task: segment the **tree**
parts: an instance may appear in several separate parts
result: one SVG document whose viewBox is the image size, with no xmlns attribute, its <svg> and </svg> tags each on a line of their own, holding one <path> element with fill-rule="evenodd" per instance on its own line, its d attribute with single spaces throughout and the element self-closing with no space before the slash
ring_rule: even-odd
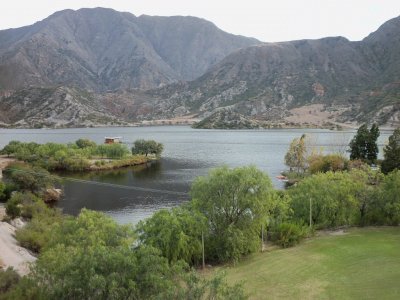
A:
<svg viewBox="0 0 400 300">
<path fill-rule="evenodd" d="M 307 158 L 307 150 L 305 142 L 305 138 L 306 138 L 305 134 L 303 134 L 300 139 L 295 138 L 291 143 L 287 152 L 285 156 L 285 164 L 290 167 L 290 170 L 296 169 L 296 173 L 300 173 L 301 169 L 304 172 L 306 168 Z"/>
<path fill-rule="evenodd" d="M 335 227 L 345 225 L 353 225 L 357 215 L 357 203 L 355 196 L 357 190 L 357 186 L 349 173 L 335 172 L 328 172 L 326 173 L 321 173 L 308 177 L 289 189 L 289 194 L 292 200 L 291 204 L 294 212 L 294 217 L 301 222 L 308 223 L 310 215 L 310 202 L 312 209 L 312 223 L 318 228 L 324 228 Z"/>
<path fill-rule="evenodd" d="M 273 189 L 270 179 L 263 173 L 254 167 L 244 167 L 233 169 L 223 167 L 214 170 L 206 177 L 198 177 L 192 185 L 191 192 L 194 207 L 207 218 L 208 226 L 208 231 L 206 234 L 206 255 L 209 260 L 220 262 L 232 260 L 236 260 L 241 256 L 255 251 L 259 248 L 261 224 L 265 222 L 272 200 Z"/>
<path fill-rule="evenodd" d="M 147 156 L 149 155 L 147 154 L 153 154 L 157 156 L 158 157 L 160 156 L 163 150 L 163 144 L 157 142 L 153 140 L 149 140 L 139 139 L 134 142 L 134 147 L 132 147 L 132 154 L 141 154 Z"/>
<path fill-rule="evenodd" d="M 382 172 L 386 174 L 396 169 L 400 169 L 400 128 L 397 128 L 389 138 L 389 142 L 388 143 L 384 148 L 384 159 L 381 166 Z"/>
<path fill-rule="evenodd" d="M 133 230 L 128 226 L 119 225 L 109 217 L 101 213 L 83 209 L 78 217 L 66 217 L 63 222 L 57 223 L 53 226 L 49 241 L 43 249 L 34 266 L 33 264 L 31 274 L 25 277 L 30 280 L 29 285 L 17 286 L 9 292 L 9 299 L 26 299 L 22 295 L 36 292 L 34 299 L 199 299 L 206 299 L 206 295 L 212 295 L 214 299 L 246 299 L 240 286 L 229 287 L 220 276 L 210 280 L 203 279 L 193 273 L 188 273 L 187 265 L 181 262 L 174 264 L 169 264 L 167 259 L 163 257 L 158 249 L 144 245 L 137 246 L 133 243 L 135 238 Z"/>
<path fill-rule="evenodd" d="M 206 225 L 205 219 L 203 215 L 184 206 L 168 210 L 161 210 L 157 212 L 151 217 L 139 223 L 137 229 L 139 236 L 139 240 L 145 245 L 154 247 L 160 250 L 163 256 L 167 258 L 170 263 L 182 260 L 191 265 L 200 264 L 202 256 L 202 247 L 201 240 L 202 232 L 205 231 Z"/>
<path fill-rule="evenodd" d="M 350 150 L 350 159 L 355 160 L 360 159 L 372 163 L 376 161 L 379 150 L 377 144 L 377 140 L 380 134 L 378 126 L 374 123 L 369 131 L 367 124 L 362 124 L 364 125 L 360 126 L 355 137 L 351 140 L 349 144 Z"/>
<path fill-rule="evenodd" d="M 384 219 L 383 224 L 387 225 L 391 225 L 398 226 L 400 223 L 400 170 L 395 170 L 397 171 L 392 172 L 385 177 L 382 184 L 381 189 L 380 198 L 379 196 L 380 207 L 382 210 L 382 215 Z"/>
</svg>

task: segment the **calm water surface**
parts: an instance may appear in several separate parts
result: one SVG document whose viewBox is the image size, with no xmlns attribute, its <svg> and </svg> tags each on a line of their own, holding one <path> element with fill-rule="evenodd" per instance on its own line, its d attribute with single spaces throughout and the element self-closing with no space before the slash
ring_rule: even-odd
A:
<svg viewBox="0 0 400 300">
<path fill-rule="evenodd" d="M 65 143 L 72 142 L 80 138 L 88 138 L 102 144 L 105 136 L 121 136 L 130 148 L 136 139 L 153 139 L 164 144 L 163 158 L 158 162 L 141 166 L 97 173 L 73 174 L 61 174 L 64 176 L 84 180 L 80 182 L 63 181 L 65 196 L 58 204 L 65 213 L 76 214 L 84 207 L 107 213 L 121 223 L 136 223 L 140 220 L 149 216 L 157 209 L 175 206 L 189 199 L 188 194 L 191 182 L 198 176 L 206 175 L 210 169 L 223 165 L 234 167 L 253 164 L 268 174 L 277 188 L 282 188 L 282 183 L 275 178 L 285 167 L 283 162 L 285 154 L 291 141 L 305 133 L 309 135 L 315 146 L 325 152 L 343 151 L 354 134 L 354 131 L 335 131 L 311 129 L 244 130 L 195 130 L 185 126 L 165 126 L 159 127 L 98 128 L 72 129 L 0 129 L 0 147 L 4 147 L 10 140 L 31 141 L 41 143 L 50 142 Z M 382 146 L 392 132 L 382 132 L 379 141 Z M 83 181 L 94 181 L 103 184 L 92 184 Z"/>
</svg>

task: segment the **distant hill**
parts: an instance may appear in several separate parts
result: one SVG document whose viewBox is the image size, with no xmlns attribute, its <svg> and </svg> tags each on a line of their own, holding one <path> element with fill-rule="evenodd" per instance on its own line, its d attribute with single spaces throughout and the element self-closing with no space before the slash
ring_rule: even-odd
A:
<svg viewBox="0 0 400 300">
<path fill-rule="evenodd" d="M 121 122 L 130 123 L 158 119 L 164 120 L 184 116 L 191 116 L 202 119 L 213 115 L 212 122 L 220 124 L 222 119 L 221 111 L 229 112 L 230 120 L 265 122 L 269 124 L 284 122 L 311 125 L 328 124 L 334 126 L 346 123 L 375 122 L 390 126 L 400 126 L 400 17 L 388 21 L 362 41 L 353 42 L 341 37 L 331 37 L 315 40 L 304 40 L 275 43 L 261 43 L 254 39 L 231 35 L 220 30 L 208 21 L 192 17 L 161 17 L 139 16 L 99 8 L 59 12 L 40 22 L 23 28 L 0 31 L 0 92 L 3 115 L 8 115 L 2 102 L 18 104 L 20 97 L 8 97 L 22 88 L 25 92 L 32 91 L 31 102 L 36 97 L 35 86 L 70 89 L 81 91 L 88 90 L 96 106 Z M 24 120 L 24 111 L 22 107 L 19 119 Z"/>
</svg>

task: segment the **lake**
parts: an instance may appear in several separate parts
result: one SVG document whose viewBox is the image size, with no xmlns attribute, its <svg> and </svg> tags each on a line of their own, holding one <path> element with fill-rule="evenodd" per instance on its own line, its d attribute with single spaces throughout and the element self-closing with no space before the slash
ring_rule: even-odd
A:
<svg viewBox="0 0 400 300">
<path fill-rule="evenodd" d="M 88 128 L 66 129 L 0 129 L 0 148 L 4 147 L 11 139 L 25 142 L 32 141 L 39 143 L 51 142 L 64 143 L 73 142 L 80 138 L 88 138 L 98 143 L 104 143 L 104 136 L 122 136 L 124 141 L 130 148 L 136 139 L 153 139 L 164 144 L 163 158 L 155 163 L 123 169 L 93 173 L 75 174 L 60 174 L 67 179 L 63 181 L 65 196 L 57 205 L 66 213 L 77 214 L 83 207 L 104 212 L 111 216 L 120 223 L 135 223 L 151 215 L 156 209 L 173 207 L 188 200 L 191 182 L 198 176 L 206 175 L 210 169 L 223 165 L 231 167 L 254 165 L 268 174 L 276 188 L 283 188 L 283 184 L 274 177 L 285 169 L 284 156 L 292 140 L 306 133 L 316 148 L 326 152 L 343 152 L 356 131 L 334 131 L 318 129 L 280 129 L 258 130 L 206 130 L 192 129 L 187 126 L 160 126 L 158 127 Z M 391 132 L 382 132 L 378 141 L 381 149 Z M 74 177 L 75 181 L 67 180 Z"/>
</svg>

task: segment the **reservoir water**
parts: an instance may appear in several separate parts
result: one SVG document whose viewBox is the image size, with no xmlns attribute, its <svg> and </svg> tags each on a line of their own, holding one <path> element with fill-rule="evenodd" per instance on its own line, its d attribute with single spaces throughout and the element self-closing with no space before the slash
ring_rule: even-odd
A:
<svg viewBox="0 0 400 300">
<path fill-rule="evenodd" d="M 98 143 L 104 143 L 104 136 L 122 136 L 124 141 L 130 148 L 136 139 L 153 139 L 164 144 L 163 158 L 157 162 L 146 165 L 96 173 L 62 174 L 64 177 L 82 179 L 80 182 L 67 180 L 63 180 L 64 198 L 57 204 L 65 213 L 76 214 L 84 207 L 105 212 L 121 223 L 135 223 L 151 215 L 156 209 L 173 207 L 189 199 L 190 184 L 198 176 L 206 175 L 210 169 L 223 165 L 231 167 L 254 165 L 268 174 L 276 188 L 284 187 L 275 177 L 285 170 L 284 157 L 291 141 L 306 132 L 315 148 L 327 152 L 344 152 L 355 131 L 334 131 L 318 129 L 281 129 L 259 130 L 206 130 L 192 129 L 186 126 L 161 126 L 159 127 L 89 128 L 65 129 L 0 129 L 0 148 L 4 147 L 10 140 L 31 141 L 39 143 L 51 142 L 64 143 L 73 142 L 80 138 L 88 138 Z M 382 132 L 378 141 L 381 149 L 391 132 Z"/>
</svg>

